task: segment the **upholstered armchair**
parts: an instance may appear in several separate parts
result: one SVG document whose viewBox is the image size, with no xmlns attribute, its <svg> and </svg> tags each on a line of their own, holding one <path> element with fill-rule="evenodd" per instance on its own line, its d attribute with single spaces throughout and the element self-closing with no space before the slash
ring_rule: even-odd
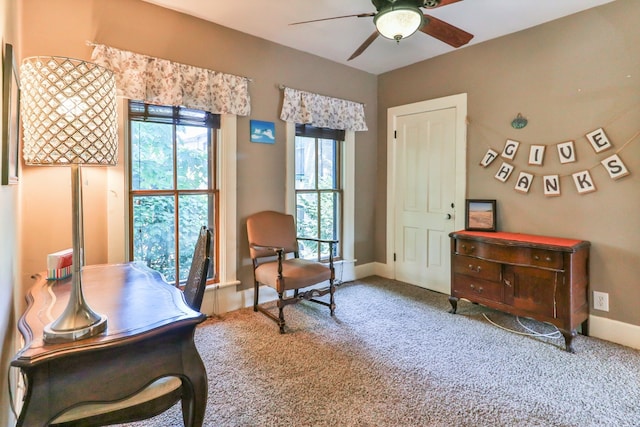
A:
<svg viewBox="0 0 640 427">
<path fill-rule="evenodd" d="M 264 211 L 251 215 L 247 220 L 247 231 L 254 274 L 254 311 L 260 311 L 278 324 L 280 333 L 285 333 L 285 320 L 283 310 L 285 306 L 305 300 L 329 307 L 331 316 L 334 315 L 336 305 L 334 300 L 335 284 L 335 274 L 333 256 L 337 241 L 297 237 L 295 221 L 292 215 L 271 211 Z M 328 264 L 299 258 L 299 241 L 308 241 L 330 245 Z M 278 311 L 277 316 L 259 303 L 259 290 L 261 284 L 275 289 L 278 295 L 277 307 Z M 329 293 L 329 301 L 317 299 Z M 313 286 L 327 282 L 326 286 L 320 288 Z"/>
</svg>

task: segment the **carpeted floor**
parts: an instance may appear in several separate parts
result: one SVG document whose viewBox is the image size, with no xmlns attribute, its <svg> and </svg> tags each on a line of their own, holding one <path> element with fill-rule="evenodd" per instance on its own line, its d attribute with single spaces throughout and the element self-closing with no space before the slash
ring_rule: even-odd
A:
<svg viewBox="0 0 640 427">
<path fill-rule="evenodd" d="M 574 340 L 576 354 L 565 353 L 563 338 L 533 337 L 507 331 L 487 321 L 485 315 L 498 325 L 526 333 L 528 328 L 547 334 L 554 334 L 553 326 L 526 319 L 519 319 L 476 305 L 461 301 L 456 315 L 450 314 L 447 296 L 375 276 L 340 286 L 336 295 L 337 307 L 336 316 L 331 318 L 326 307 L 305 303 L 285 308 L 289 332 L 280 336 L 276 324 L 261 314 L 245 309 L 226 314 L 222 319 L 209 319 L 196 330 L 196 341 L 208 372 L 209 396 L 204 426 L 576 426 L 640 426 L 640 351 L 581 335 Z M 182 426 L 180 405 L 155 418 L 127 426 L 164 427 Z"/>
</svg>

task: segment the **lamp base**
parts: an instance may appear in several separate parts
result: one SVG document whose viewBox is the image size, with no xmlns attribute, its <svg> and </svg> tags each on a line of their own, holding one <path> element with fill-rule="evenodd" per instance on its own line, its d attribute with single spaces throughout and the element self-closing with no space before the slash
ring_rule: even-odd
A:
<svg viewBox="0 0 640 427">
<path fill-rule="evenodd" d="M 77 306 L 71 320 L 66 318 L 67 322 L 73 324 L 72 328 L 61 328 L 59 324 L 65 323 L 62 318 L 45 326 L 43 338 L 46 343 L 58 343 L 74 341 L 88 338 L 99 334 L 106 330 L 107 324 L 107 316 L 94 313 L 91 309 L 85 306 Z"/>
</svg>

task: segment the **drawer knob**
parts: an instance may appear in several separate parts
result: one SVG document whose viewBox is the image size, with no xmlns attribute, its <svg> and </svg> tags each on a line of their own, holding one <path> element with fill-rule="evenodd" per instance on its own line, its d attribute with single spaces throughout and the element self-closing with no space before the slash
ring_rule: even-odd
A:
<svg viewBox="0 0 640 427">
<path fill-rule="evenodd" d="M 483 287 L 481 286 L 476 287 L 474 284 L 470 284 L 469 286 L 472 291 L 476 291 L 478 293 L 482 293 L 483 291 Z"/>
<path fill-rule="evenodd" d="M 548 256 L 544 259 L 549 262 L 552 261 L 552 258 Z"/>
</svg>

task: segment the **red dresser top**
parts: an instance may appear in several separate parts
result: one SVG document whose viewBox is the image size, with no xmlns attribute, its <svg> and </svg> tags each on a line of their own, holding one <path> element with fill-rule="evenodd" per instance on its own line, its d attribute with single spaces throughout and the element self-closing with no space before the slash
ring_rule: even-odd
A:
<svg viewBox="0 0 640 427">
<path fill-rule="evenodd" d="M 452 233 L 457 236 L 465 236 L 504 240 L 516 242 L 531 243 L 536 244 L 570 248 L 582 244 L 589 243 L 582 240 L 546 236 L 506 232 L 492 232 L 472 231 L 463 230 Z"/>
</svg>

